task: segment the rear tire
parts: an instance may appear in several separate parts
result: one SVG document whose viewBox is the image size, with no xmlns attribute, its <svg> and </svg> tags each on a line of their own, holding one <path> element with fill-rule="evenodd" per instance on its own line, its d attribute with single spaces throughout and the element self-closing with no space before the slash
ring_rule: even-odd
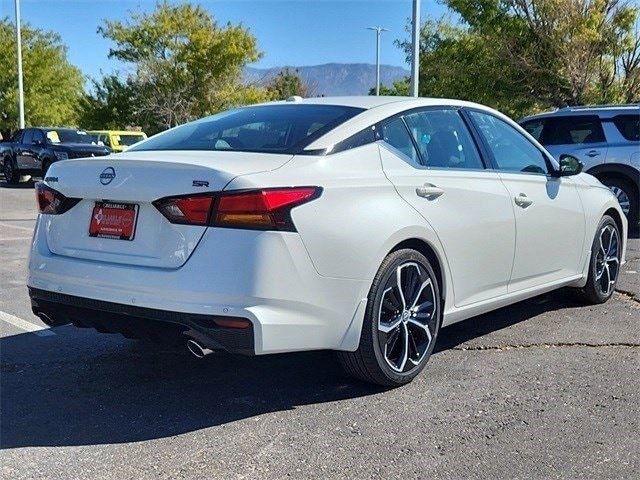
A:
<svg viewBox="0 0 640 480">
<path fill-rule="evenodd" d="M 587 284 L 577 292 L 585 303 L 592 304 L 600 304 L 606 302 L 613 294 L 619 276 L 621 248 L 620 233 L 617 225 L 611 216 L 605 215 L 600 222 L 596 231 L 592 245 Z"/>
<path fill-rule="evenodd" d="M 601 180 L 603 184 L 610 188 L 617 198 L 628 220 L 629 226 L 635 230 L 638 226 L 640 205 L 639 204 L 638 192 L 634 185 L 629 181 L 622 178 L 615 177 L 603 176 Z"/>
<path fill-rule="evenodd" d="M 383 261 L 374 279 L 370 290 L 358 349 L 354 352 L 338 352 L 339 361 L 347 373 L 363 381 L 389 387 L 396 387 L 411 382 L 424 368 L 435 346 L 441 322 L 441 303 L 439 287 L 434 271 L 426 257 L 415 250 L 403 249 L 391 253 Z"/>
<path fill-rule="evenodd" d="M 14 167 L 12 162 L 10 158 L 5 158 L 3 166 L 3 171 L 5 178 L 6 182 L 11 185 L 15 185 L 19 183 L 20 178 L 20 174 Z"/>
</svg>

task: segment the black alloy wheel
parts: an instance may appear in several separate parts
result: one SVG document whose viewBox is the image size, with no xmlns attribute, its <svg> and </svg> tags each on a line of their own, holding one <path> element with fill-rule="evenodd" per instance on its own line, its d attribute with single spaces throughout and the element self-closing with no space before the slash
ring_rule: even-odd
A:
<svg viewBox="0 0 640 480">
<path fill-rule="evenodd" d="M 587 283 L 580 291 L 584 300 L 592 304 L 604 303 L 613 295 L 619 274 L 622 248 L 618 226 L 610 216 L 605 215 L 600 222 L 593 241 Z"/>
<path fill-rule="evenodd" d="M 416 377 L 425 366 L 434 348 L 440 325 L 441 313 L 441 303 L 439 286 L 434 272 L 427 258 L 415 250 L 403 249 L 392 253 L 384 260 L 372 284 L 368 300 L 359 347 L 355 352 L 341 352 L 339 355 L 342 365 L 349 374 L 365 381 L 386 386 L 398 386 L 408 383 Z"/>
</svg>

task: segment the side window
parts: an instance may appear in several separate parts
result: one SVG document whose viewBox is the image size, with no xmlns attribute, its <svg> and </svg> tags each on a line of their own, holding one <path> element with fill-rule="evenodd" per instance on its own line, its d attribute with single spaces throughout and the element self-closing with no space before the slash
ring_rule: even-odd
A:
<svg viewBox="0 0 640 480">
<path fill-rule="evenodd" d="M 613 120 L 615 125 L 621 134 L 626 140 L 633 141 L 640 141 L 640 115 L 618 115 Z"/>
<path fill-rule="evenodd" d="M 498 118 L 488 114 L 476 111 L 469 111 L 471 116 L 478 126 L 484 137 L 493 156 L 499 170 L 506 171 L 544 174 L 548 173 L 548 168 L 542 152 L 524 136 L 509 124 Z"/>
<path fill-rule="evenodd" d="M 21 141 L 22 145 L 31 145 L 33 140 L 33 130 L 31 129 L 26 129 L 23 136 Z"/>
<path fill-rule="evenodd" d="M 477 169 L 485 168 L 471 136 L 458 111 L 454 110 L 427 110 L 409 114 L 404 117 L 408 127 L 419 149 L 426 166 L 437 168 Z"/>
<path fill-rule="evenodd" d="M 382 125 L 382 137 L 383 141 L 393 147 L 409 159 L 410 163 L 416 166 L 420 165 L 419 157 L 414 145 L 410 137 L 404 122 L 401 118 L 398 117 Z"/>
<path fill-rule="evenodd" d="M 374 143 L 376 139 L 375 131 L 375 127 L 369 127 L 365 129 L 358 132 L 335 145 L 332 153 L 335 153 L 348 150 L 362 146 L 367 144 Z"/>
<path fill-rule="evenodd" d="M 548 118 L 544 129 L 542 133 L 542 139 L 541 143 L 544 145 L 558 145 L 589 144 L 603 142 L 605 141 L 604 133 L 598 116 L 568 116 L 566 117 L 558 117 Z"/>
<path fill-rule="evenodd" d="M 23 130 L 19 130 L 11 137 L 10 141 L 13 143 L 20 143 L 23 132 Z"/>
<path fill-rule="evenodd" d="M 526 122 L 521 125 L 530 135 L 538 141 L 541 142 L 541 136 L 543 128 L 545 124 L 545 119 L 537 119 L 535 120 L 531 120 Z"/>
<path fill-rule="evenodd" d="M 40 143 L 40 145 L 43 145 L 45 143 L 45 139 L 43 133 L 39 130 L 33 130 L 33 138 L 32 142 L 39 141 Z"/>
</svg>

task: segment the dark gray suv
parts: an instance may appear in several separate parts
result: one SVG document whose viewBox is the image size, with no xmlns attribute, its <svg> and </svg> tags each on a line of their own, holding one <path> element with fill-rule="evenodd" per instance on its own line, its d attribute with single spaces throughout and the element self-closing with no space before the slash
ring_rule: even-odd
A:
<svg viewBox="0 0 640 480">
<path fill-rule="evenodd" d="M 614 192 L 628 219 L 630 227 L 638 227 L 640 168 L 640 104 L 631 105 L 606 105 L 562 108 L 553 112 L 528 117 L 519 121 L 520 125 L 542 144 L 557 159 L 563 154 L 572 154 L 584 163 L 584 170 L 597 178 Z"/>
</svg>

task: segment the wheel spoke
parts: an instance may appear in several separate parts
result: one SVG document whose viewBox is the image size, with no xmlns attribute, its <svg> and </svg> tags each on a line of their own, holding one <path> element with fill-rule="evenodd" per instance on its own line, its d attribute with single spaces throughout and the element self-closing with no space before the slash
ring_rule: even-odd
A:
<svg viewBox="0 0 640 480">
<path fill-rule="evenodd" d="M 399 266 L 396 271 L 396 285 L 398 292 L 400 296 L 401 304 L 403 310 L 406 309 L 406 302 L 403 291 L 401 278 L 401 274 L 402 266 Z"/>
<path fill-rule="evenodd" d="M 429 277 L 426 281 L 421 284 L 419 289 L 417 293 L 413 299 L 409 308 L 415 311 L 421 309 L 420 307 L 424 305 L 424 304 L 429 302 L 424 302 L 418 306 L 417 305 L 423 293 L 423 292 L 427 286 L 431 286 L 431 280 Z"/>
<path fill-rule="evenodd" d="M 381 322 L 379 322 L 379 324 L 378 328 L 381 332 L 386 333 L 387 333 L 394 329 L 398 327 L 402 321 L 402 317 L 396 317 L 392 322 L 385 324 Z"/>
<path fill-rule="evenodd" d="M 403 371 L 406 365 L 407 360 L 409 356 L 408 349 L 409 351 L 409 333 L 406 325 L 404 323 L 402 327 L 403 333 L 403 350 L 402 357 L 400 365 L 398 365 L 398 370 Z"/>
</svg>

